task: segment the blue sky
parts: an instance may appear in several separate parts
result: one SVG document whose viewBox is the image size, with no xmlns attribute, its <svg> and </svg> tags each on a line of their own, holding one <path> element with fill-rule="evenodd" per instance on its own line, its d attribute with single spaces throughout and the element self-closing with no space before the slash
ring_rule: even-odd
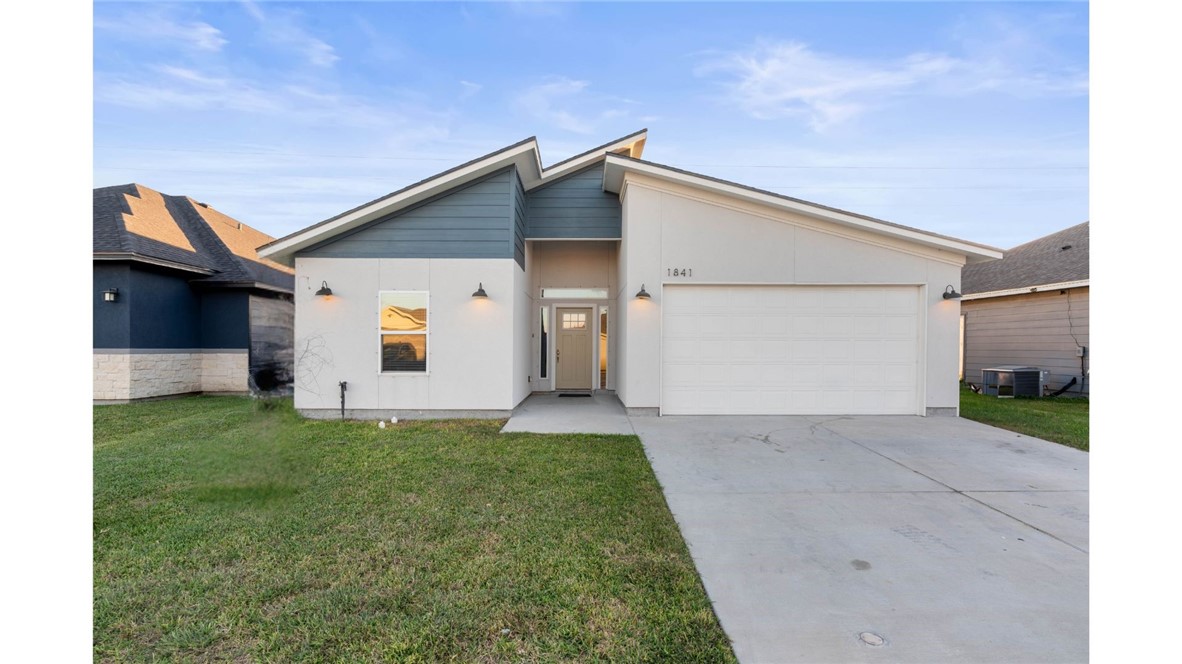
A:
<svg viewBox="0 0 1182 664">
<path fill-rule="evenodd" d="M 1088 5 L 1080 3 L 559 3 L 99 3 L 94 8 L 94 185 L 138 182 L 165 193 L 190 195 L 272 235 L 284 235 L 482 154 L 536 134 L 547 165 L 645 126 L 649 129 L 646 159 L 969 240 L 1007 248 L 1088 219 Z"/>
</svg>

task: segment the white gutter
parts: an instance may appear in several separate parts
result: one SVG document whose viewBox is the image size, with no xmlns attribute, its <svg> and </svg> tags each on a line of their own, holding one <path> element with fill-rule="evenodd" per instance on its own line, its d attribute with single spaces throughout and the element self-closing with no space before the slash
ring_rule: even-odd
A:
<svg viewBox="0 0 1182 664">
<path fill-rule="evenodd" d="M 1083 287 L 1089 286 L 1089 279 L 1040 285 L 1030 287 L 1025 287 L 992 291 L 963 295 L 961 299 L 963 301 L 992 298 L 1049 291 Z"/>
</svg>

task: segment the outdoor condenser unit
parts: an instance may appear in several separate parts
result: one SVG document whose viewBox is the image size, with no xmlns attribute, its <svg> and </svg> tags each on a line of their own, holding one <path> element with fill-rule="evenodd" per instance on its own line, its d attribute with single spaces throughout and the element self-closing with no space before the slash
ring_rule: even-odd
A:
<svg viewBox="0 0 1182 664">
<path fill-rule="evenodd" d="M 1028 396 L 1037 397 L 1041 395 L 1042 389 L 1042 374 L 1039 368 L 1035 367 L 1008 365 L 982 369 L 982 392 L 987 395 L 992 395 L 1004 398 L 1008 398 L 1016 396 Z"/>
</svg>

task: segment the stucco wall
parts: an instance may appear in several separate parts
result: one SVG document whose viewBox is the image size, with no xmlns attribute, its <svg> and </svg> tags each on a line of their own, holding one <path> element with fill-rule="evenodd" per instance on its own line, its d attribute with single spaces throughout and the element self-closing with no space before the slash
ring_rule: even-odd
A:
<svg viewBox="0 0 1182 664">
<path fill-rule="evenodd" d="M 959 255 L 752 204 L 739 202 L 702 191 L 629 174 L 624 191 L 624 248 L 620 255 L 621 306 L 627 322 L 619 335 L 627 369 L 617 389 L 625 406 L 632 408 L 657 408 L 660 400 L 661 326 L 662 283 L 733 284 L 874 284 L 927 285 L 922 314 L 921 341 L 927 348 L 920 358 L 921 402 L 924 409 L 957 409 L 959 400 L 957 383 L 959 306 L 940 297 L 948 283 L 958 287 L 963 258 Z M 668 276 L 667 269 L 693 269 L 693 277 Z M 643 283 L 653 298 L 640 301 L 633 296 Z"/>
<path fill-rule="evenodd" d="M 338 381 L 347 381 L 346 404 L 348 409 L 394 411 L 507 411 L 516 404 L 514 336 L 521 271 L 514 259 L 405 259 L 296 257 L 295 404 L 302 411 L 340 409 Z M 429 292 L 427 373 L 381 373 L 380 368 L 379 294 L 383 290 L 408 290 Z M 325 280 L 334 292 L 330 299 L 313 295 Z M 470 297 L 480 282 L 488 294 L 487 300 Z"/>
</svg>

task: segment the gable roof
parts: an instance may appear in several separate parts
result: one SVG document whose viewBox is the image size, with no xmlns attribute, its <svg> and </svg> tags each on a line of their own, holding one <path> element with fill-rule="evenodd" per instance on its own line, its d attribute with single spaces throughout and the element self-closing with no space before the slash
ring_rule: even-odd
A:
<svg viewBox="0 0 1182 664">
<path fill-rule="evenodd" d="M 290 266 L 295 254 L 301 250 L 504 168 L 514 165 L 527 193 L 600 162 L 604 164 L 604 191 L 619 194 L 626 172 L 638 172 L 813 217 L 963 254 L 969 262 L 985 261 L 1002 258 L 1001 249 L 941 235 L 691 172 L 640 159 L 647 137 L 647 131 L 643 129 L 543 169 L 535 136 L 425 179 L 260 247 L 259 254 Z"/>
<path fill-rule="evenodd" d="M 142 185 L 134 183 L 93 189 L 93 248 L 95 260 L 127 260 L 158 265 L 195 274 L 193 280 L 207 285 L 248 286 L 291 292 L 294 284 L 293 271 L 288 267 L 259 257 L 256 247 L 272 238 L 188 197 L 165 195 Z"/>
<path fill-rule="evenodd" d="M 414 205 L 446 190 L 458 187 L 510 166 L 515 166 L 525 191 L 530 191 L 601 160 L 609 153 L 624 153 L 636 157 L 642 155 L 648 131 L 644 128 L 543 169 L 536 137 L 529 138 L 437 174 L 274 241 L 259 248 L 259 255 L 290 266 L 295 252 L 374 220 Z"/>
<path fill-rule="evenodd" d="M 941 249 L 945 249 L 964 254 L 969 262 L 987 261 L 1003 257 L 1001 250 L 990 246 L 934 233 L 772 192 L 729 181 L 623 155 L 607 155 L 604 176 L 604 190 L 618 194 L 623 187 L 625 175 L 631 172 L 714 192 L 727 196 L 847 226 L 870 231 Z"/>
<path fill-rule="evenodd" d="M 993 294 L 997 296 L 1015 293 L 999 291 L 1022 291 L 1039 290 L 1039 287 L 1068 285 L 1077 286 L 1087 285 L 1089 278 L 1089 223 L 1085 222 L 1007 250 L 1003 260 L 979 265 L 966 266 L 962 272 L 962 293 L 967 297 L 971 295 Z"/>
</svg>

